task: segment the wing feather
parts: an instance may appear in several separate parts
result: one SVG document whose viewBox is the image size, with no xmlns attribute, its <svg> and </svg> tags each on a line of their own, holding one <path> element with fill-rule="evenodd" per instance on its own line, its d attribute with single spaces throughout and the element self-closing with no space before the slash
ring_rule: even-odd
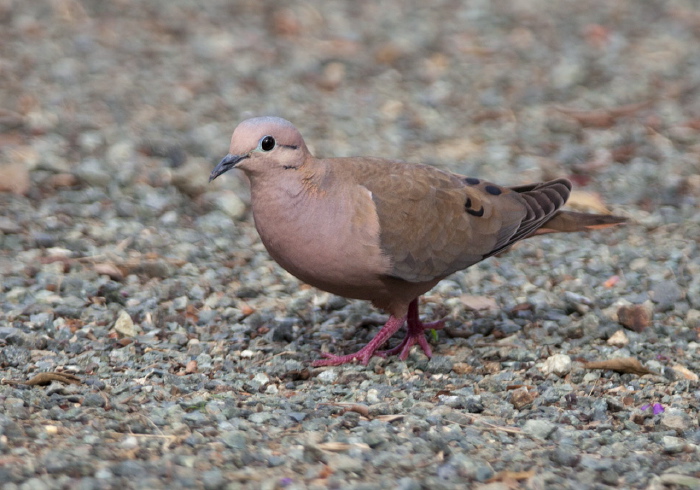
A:
<svg viewBox="0 0 700 490">
<path fill-rule="evenodd" d="M 343 165 L 350 165 L 356 182 L 370 191 L 376 208 L 380 226 L 380 248 L 391 260 L 390 275 L 411 282 L 433 281 L 470 266 L 507 248 L 517 241 L 531 235 L 550 218 L 567 201 L 571 188 L 570 181 L 563 179 L 543 183 L 509 188 L 443 171 L 430 166 L 409 164 L 373 159 L 344 159 Z"/>
</svg>

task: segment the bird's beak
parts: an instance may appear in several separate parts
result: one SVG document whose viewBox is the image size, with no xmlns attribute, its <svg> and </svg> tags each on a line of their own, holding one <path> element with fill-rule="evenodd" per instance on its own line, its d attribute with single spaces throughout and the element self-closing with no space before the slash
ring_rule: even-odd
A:
<svg viewBox="0 0 700 490">
<path fill-rule="evenodd" d="M 248 155 L 236 155 L 228 154 L 221 160 L 211 173 L 209 178 L 209 182 L 213 181 L 217 177 L 233 168 L 242 160 L 248 157 Z"/>
</svg>

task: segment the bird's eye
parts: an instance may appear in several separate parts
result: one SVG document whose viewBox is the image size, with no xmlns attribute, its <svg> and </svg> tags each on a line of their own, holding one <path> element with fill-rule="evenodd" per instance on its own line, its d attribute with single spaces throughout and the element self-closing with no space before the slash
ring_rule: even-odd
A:
<svg viewBox="0 0 700 490">
<path fill-rule="evenodd" d="M 261 140 L 260 145 L 261 149 L 266 152 L 270 151 L 274 148 L 276 143 L 274 138 L 271 136 L 266 136 Z"/>
</svg>

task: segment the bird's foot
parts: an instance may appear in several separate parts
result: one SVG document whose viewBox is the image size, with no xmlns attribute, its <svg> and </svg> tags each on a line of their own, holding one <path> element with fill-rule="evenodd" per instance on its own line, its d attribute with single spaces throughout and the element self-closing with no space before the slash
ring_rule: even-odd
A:
<svg viewBox="0 0 700 490">
<path fill-rule="evenodd" d="M 409 321 L 407 334 L 399 345 L 393 348 L 383 351 L 378 351 L 374 354 L 383 357 L 399 354 L 399 359 L 404 360 L 408 357 L 411 347 L 416 344 L 420 346 L 428 358 L 432 358 L 432 351 L 425 336 L 425 330 L 438 330 L 444 328 L 445 320 L 443 319 L 438 321 L 427 323 L 423 323 L 419 320 L 413 322 Z"/>
<path fill-rule="evenodd" d="M 326 359 L 317 360 L 312 362 L 312 367 L 329 366 L 336 366 L 355 361 L 360 361 L 363 365 L 367 365 L 372 356 L 376 354 L 377 349 L 382 345 L 395 333 L 399 330 L 406 320 L 406 317 L 398 318 L 392 316 L 370 342 L 356 353 L 340 356 L 322 352 L 322 356 Z"/>
<path fill-rule="evenodd" d="M 312 362 L 312 367 L 332 366 L 336 366 L 352 362 L 356 360 L 360 362 L 364 365 L 367 365 L 374 352 L 370 352 L 366 347 L 355 353 L 347 355 L 334 355 L 323 351 L 321 354 L 325 359 L 316 360 Z"/>
</svg>

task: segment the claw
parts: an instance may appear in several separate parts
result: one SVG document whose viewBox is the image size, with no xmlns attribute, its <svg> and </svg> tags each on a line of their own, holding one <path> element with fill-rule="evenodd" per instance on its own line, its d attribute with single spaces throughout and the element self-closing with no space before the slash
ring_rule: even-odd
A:
<svg viewBox="0 0 700 490">
<path fill-rule="evenodd" d="M 432 357 L 432 352 L 425 336 L 425 330 L 438 330 L 444 327 L 445 319 L 423 324 L 419 319 L 417 299 L 414 299 L 409 305 L 407 317 L 399 319 L 392 316 L 373 339 L 364 347 L 354 354 L 340 356 L 327 353 L 320 353 L 324 359 L 313 361 L 311 365 L 315 367 L 326 366 L 336 366 L 359 360 L 363 365 L 367 365 L 372 356 L 385 357 L 398 354 L 401 360 L 405 360 L 408 356 L 413 345 L 418 344 L 429 359 Z M 378 350 L 405 322 L 407 322 L 407 334 L 399 345 L 393 348 L 382 351 Z"/>
</svg>

